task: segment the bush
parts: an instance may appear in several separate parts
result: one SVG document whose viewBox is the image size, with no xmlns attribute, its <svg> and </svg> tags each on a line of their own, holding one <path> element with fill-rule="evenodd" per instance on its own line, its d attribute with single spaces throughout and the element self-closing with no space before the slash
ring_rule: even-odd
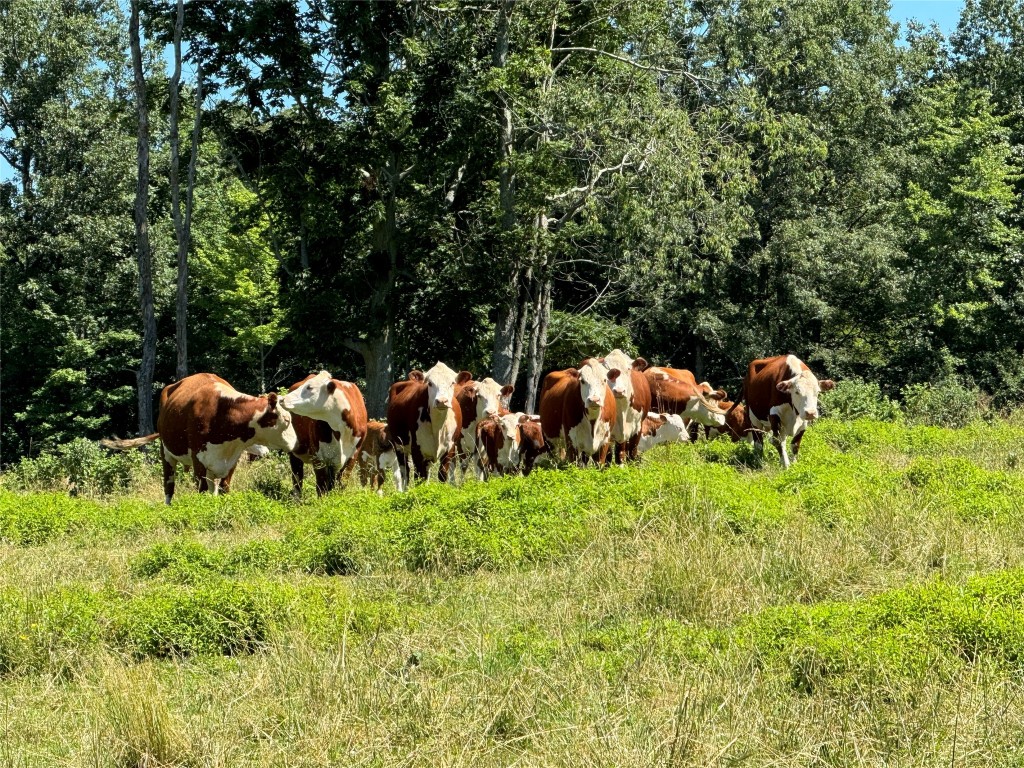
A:
<svg viewBox="0 0 1024 768">
<path fill-rule="evenodd" d="M 932 384 L 914 384 L 903 388 L 902 393 L 907 420 L 914 424 L 960 428 L 980 419 L 988 413 L 989 409 L 986 399 L 977 388 L 969 387 L 954 379 L 948 379 Z"/>
<path fill-rule="evenodd" d="M 157 468 L 140 450 L 111 454 L 90 440 L 79 438 L 44 452 L 37 457 L 23 459 L 4 475 L 5 484 L 16 490 L 66 490 L 73 495 L 102 495 L 133 490 L 148 478 L 156 476 Z"/>
<path fill-rule="evenodd" d="M 901 415 L 899 404 L 883 394 L 877 381 L 868 382 L 858 379 L 848 379 L 837 382 L 834 389 L 821 395 L 823 415 L 846 420 L 860 418 L 869 418 L 879 421 L 898 421 Z"/>
</svg>

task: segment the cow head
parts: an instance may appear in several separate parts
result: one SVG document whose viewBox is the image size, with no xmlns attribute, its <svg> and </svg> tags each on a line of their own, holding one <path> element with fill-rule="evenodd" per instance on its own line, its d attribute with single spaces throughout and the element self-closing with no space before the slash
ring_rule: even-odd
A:
<svg viewBox="0 0 1024 768">
<path fill-rule="evenodd" d="M 781 392 L 789 395 L 797 417 L 809 422 L 814 421 L 818 416 L 818 396 L 821 391 L 831 390 L 834 386 L 834 382 L 830 380 L 817 380 L 811 371 L 803 366 L 800 360 L 793 355 L 789 355 L 786 360 L 791 377 L 777 383 L 777 389 Z"/>
<path fill-rule="evenodd" d="M 521 433 L 519 428 L 520 420 L 526 414 L 518 413 L 506 413 L 498 419 L 503 439 L 503 445 L 499 452 L 499 462 L 508 467 L 518 466 L 521 454 L 520 444 L 521 440 Z"/>
<path fill-rule="evenodd" d="M 620 349 L 616 349 L 600 360 L 607 370 L 607 383 L 616 399 L 628 403 L 633 397 L 632 377 L 628 372 L 635 367 L 635 361 Z"/>
<path fill-rule="evenodd" d="M 721 388 L 717 389 L 713 389 L 709 382 L 700 382 L 698 386 L 704 394 L 707 399 L 719 401 L 726 400 L 728 396 L 726 390 Z"/>
<path fill-rule="evenodd" d="M 514 391 L 514 385 L 503 386 L 492 378 L 488 377 L 476 383 L 476 405 L 478 418 L 497 417 L 502 410 L 507 407 L 508 399 Z"/>
<path fill-rule="evenodd" d="M 643 433 L 637 448 L 641 453 L 657 445 L 689 441 L 689 434 L 683 419 L 679 414 L 660 414 L 651 412 L 646 416 Z"/>
<path fill-rule="evenodd" d="M 690 398 L 686 408 L 685 415 L 703 426 L 716 427 L 724 427 L 726 420 L 726 411 L 722 409 L 717 401 L 706 396 L 702 392 Z"/>
<path fill-rule="evenodd" d="M 294 450 L 298 442 L 298 437 L 293 425 L 291 414 L 283 408 L 285 402 L 279 399 L 277 393 L 272 392 L 265 396 L 267 405 L 263 412 L 257 415 L 255 422 L 256 442 L 267 447 L 288 451 Z"/>
<path fill-rule="evenodd" d="M 518 414 L 517 427 L 520 451 L 528 440 L 536 451 L 541 451 L 545 448 L 545 444 L 539 416 L 528 415 L 529 414 Z"/>
<path fill-rule="evenodd" d="M 464 383 L 472 379 L 472 374 L 466 371 L 458 374 L 443 362 L 438 362 L 423 375 L 428 388 L 428 408 L 439 411 L 445 411 L 450 408 L 454 399 L 454 391 L 456 383 Z"/>
<path fill-rule="evenodd" d="M 592 413 L 600 411 L 603 406 L 606 388 L 610 382 L 614 381 L 620 374 L 619 368 L 608 370 L 597 360 L 593 358 L 588 358 L 581 363 L 577 371 L 580 381 L 581 395 L 584 407 L 588 411 Z"/>
</svg>

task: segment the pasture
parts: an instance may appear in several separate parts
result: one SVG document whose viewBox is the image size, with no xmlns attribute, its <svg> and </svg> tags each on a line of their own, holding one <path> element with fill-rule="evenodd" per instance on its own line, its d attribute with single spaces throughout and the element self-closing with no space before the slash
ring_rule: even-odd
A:
<svg viewBox="0 0 1024 768">
<path fill-rule="evenodd" d="M 268 461 L 242 466 L 229 497 L 199 496 L 183 483 L 173 505 L 164 507 L 159 476 L 140 464 L 145 480 L 131 492 L 96 497 L 0 488 L 0 766 L 143 766 L 853 765 L 1017 765 L 1024 748 L 1024 476 L 1024 425 L 1006 420 L 958 429 L 825 419 L 808 431 L 798 463 L 784 472 L 770 449 L 762 463 L 745 443 L 716 442 L 655 448 L 637 466 L 548 471 L 452 487 L 431 483 L 381 497 L 353 487 L 316 499 L 309 481 L 302 504 L 287 502 L 287 464 Z"/>
</svg>

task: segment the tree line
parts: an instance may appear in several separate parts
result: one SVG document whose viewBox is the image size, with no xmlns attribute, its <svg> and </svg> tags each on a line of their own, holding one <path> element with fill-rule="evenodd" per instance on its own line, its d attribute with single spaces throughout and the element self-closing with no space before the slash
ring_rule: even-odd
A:
<svg viewBox="0 0 1024 768">
<path fill-rule="evenodd" d="M 543 372 L 573 365 L 595 349 L 623 348 L 734 388 L 748 359 L 793 351 L 824 376 L 876 380 L 887 395 L 918 383 L 956 378 L 1011 403 L 1024 397 L 1024 305 L 1021 213 L 1024 128 L 1024 4 L 1017 0 L 967 0 L 955 33 L 891 22 L 887 0 L 530 0 L 351 2 L 344 0 L 0 0 L 0 343 L 0 460 L 6 462 L 70 438 L 148 432 L 158 388 L 193 371 L 213 371 L 250 392 L 279 389 L 322 367 L 362 385 L 371 415 L 381 415 L 390 383 L 438 360 L 516 385 L 517 407 L 533 410 Z"/>
</svg>

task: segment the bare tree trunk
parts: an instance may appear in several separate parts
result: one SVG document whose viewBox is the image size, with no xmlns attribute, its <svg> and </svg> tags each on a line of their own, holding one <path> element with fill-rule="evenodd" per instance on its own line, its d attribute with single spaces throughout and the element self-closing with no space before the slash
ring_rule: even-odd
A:
<svg viewBox="0 0 1024 768">
<path fill-rule="evenodd" d="M 153 385 L 156 351 L 156 327 L 152 278 L 152 262 L 149 238 L 147 213 L 149 185 L 148 181 L 149 167 L 148 115 L 139 28 L 139 0 L 131 0 L 131 13 L 129 29 L 129 37 L 134 73 L 134 83 L 138 120 L 137 152 L 138 156 L 138 176 L 134 214 L 135 218 L 139 275 L 139 292 L 143 331 L 142 355 L 137 376 L 138 400 L 138 428 L 141 435 L 153 433 Z"/>
<path fill-rule="evenodd" d="M 181 63 L 181 39 L 184 16 L 184 0 L 178 0 L 173 42 L 175 64 L 170 83 L 170 111 L 169 120 L 170 166 L 169 175 L 172 214 L 177 244 L 176 329 L 176 347 L 177 353 L 176 376 L 179 380 L 188 375 L 187 330 L 188 294 L 188 252 L 190 247 L 191 221 L 196 164 L 200 134 L 202 97 L 202 71 L 197 71 L 196 98 L 184 217 L 181 212 L 179 171 L 180 167 L 179 115 Z"/>
<path fill-rule="evenodd" d="M 371 340 L 363 346 L 362 352 L 366 369 L 366 404 L 369 415 L 374 418 L 383 418 L 386 413 L 386 404 L 391 384 L 394 380 L 392 336 L 390 327 L 385 327 L 377 337 Z"/>
<path fill-rule="evenodd" d="M 498 164 L 499 202 L 501 210 L 501 223 L 496 252 L 499 270 L 508 270 L 507 294 L 502 298 L 495 323 L 492 362 L 492 375 L 499 382 L 511 382 L 519 371 L 516 350 L 516 332 L 526 319 L 520 317 L 519 307 L 520 295 L 519 287 L 520 273 L 514 240 L 516 228 L 514 174 L 511 160 L 514 140 L 513 114 L 505 92 L 498 93 L 496 108 L 499 129 Z M 495 46 L 492 59 L 494 68 L 505 68 L 509 49 L 509 21 L 513 0 L 505 0 L 498 13 Z"/>
<path fill-rule="evenodd" d="M 546 351 L 547 335 L 552 305 L 552 280 L 546 275 L 540 282 L 537 292 L 537 300 L 534 310 L 534 318 L 531 328 L 525 409 L 529 413 L 535 413 L 539 391 L 541 374 L 544 367 Z"/>
</svg>

